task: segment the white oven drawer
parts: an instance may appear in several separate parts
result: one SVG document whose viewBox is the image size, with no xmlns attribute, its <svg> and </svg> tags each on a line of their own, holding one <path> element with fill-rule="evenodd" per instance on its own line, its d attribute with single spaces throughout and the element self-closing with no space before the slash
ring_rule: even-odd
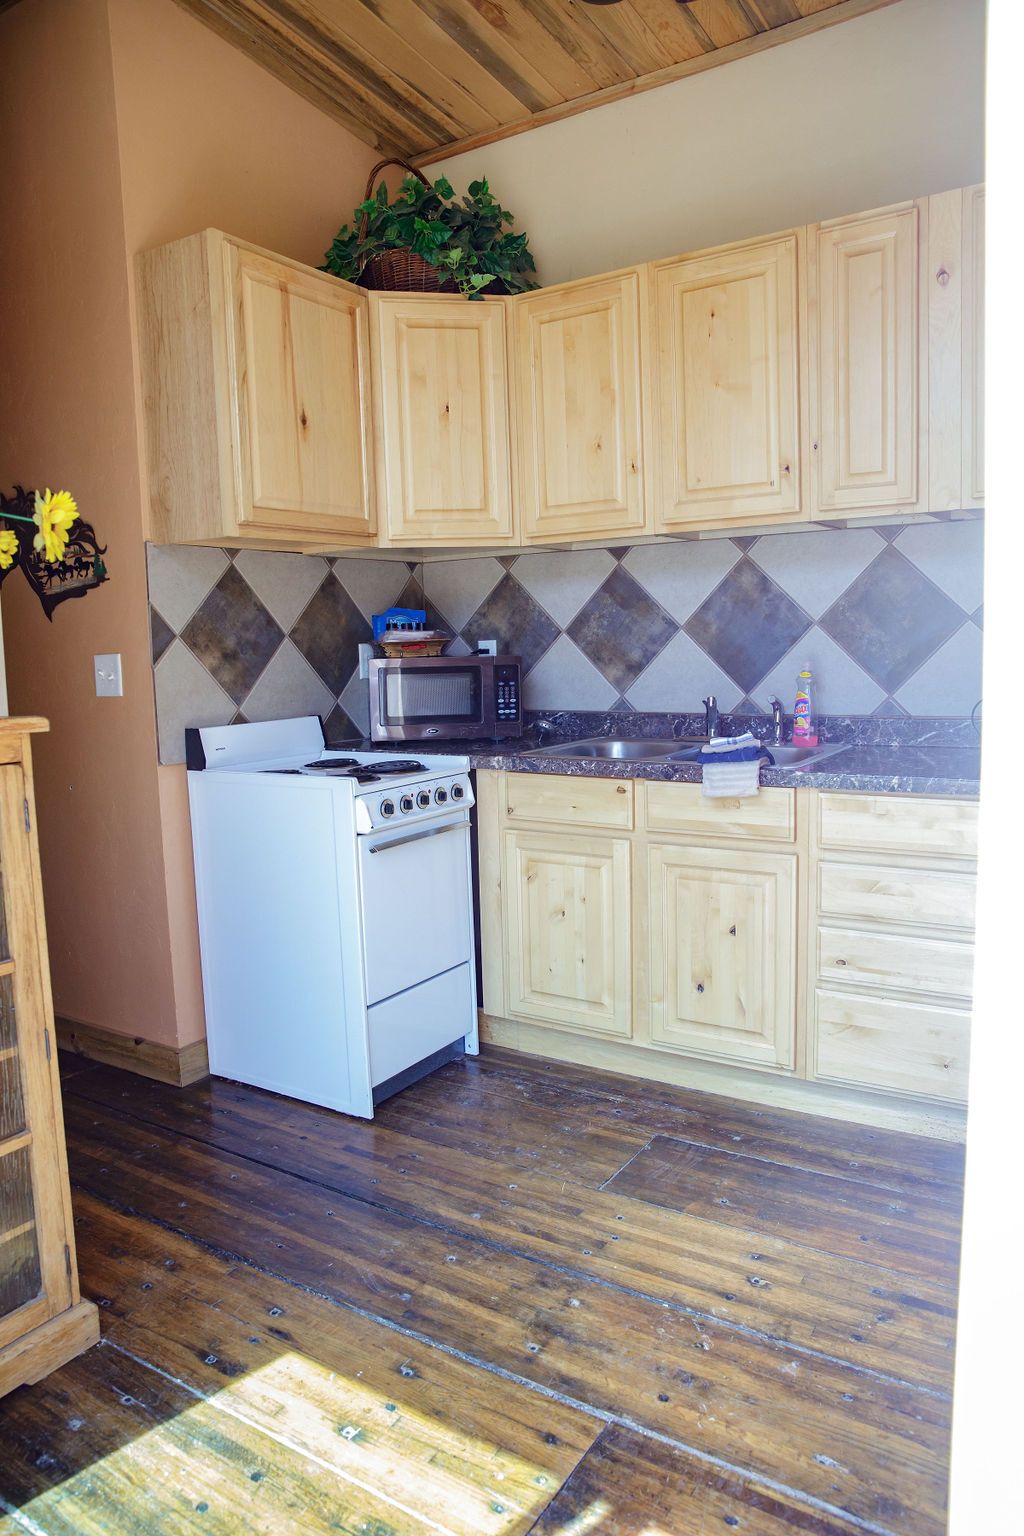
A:
<svg viewBox="0 0 1024 1536">
<path fill-rule="evenodd" d="M 472 1033 L 476 1020 L 476 1001 L 472 967 L 466 963 L 370 1008 L 367 1015 L 371 1084 L 375 1088 L 456 1040 Z"/>
<path fill-rule="evenodd" d="M 358 838 L 364 933 L 363 938 L 367 1005 L 372 1005 L 469 961 L 474 953 L 468 818 L 422 823 Z"/>
</svg>

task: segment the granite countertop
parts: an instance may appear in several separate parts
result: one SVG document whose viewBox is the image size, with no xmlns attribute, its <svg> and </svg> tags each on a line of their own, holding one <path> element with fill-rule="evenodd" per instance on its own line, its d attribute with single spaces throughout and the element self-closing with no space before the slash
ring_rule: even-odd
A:
<svg viewBox="0 0 1024 1536">
<path fill-rule="evenodd" d="M 827 718 L 820 722 L 822 745 L 841 748 L 820 759 L 798 766 L 762 768 L 762 787 L 811 787 L 823 790 L 972 797 L 979 794 L 980 744 L 969 722 L 925 720 L 876 720 L 870 717 Z M 563 757 L 556 752 L 535 755 L 539 742 L 536 721 L 528 720 L 525 736 L 501 741 L 441 741 L 382 744 L 365 741 L 331 744 L 364 750 L 401 751 L 422 757 L 441 752 L 468 756 L 472 768 L 596 778 L 637 779 L 676 782 L 701 782 L 700 763 Z M 682 735 L 703 731 L 703 717 L 661 717 L 636 715 L 565 715 L 549 718 L 554 729 L 543 737 L 547 747 L 595 737 L 670 737 L 674 722 Z M 749 728 L 764 736 L 767 724 L 762 716 L 728 719 L 723 727 L 730 735 Z"/>
</svg>

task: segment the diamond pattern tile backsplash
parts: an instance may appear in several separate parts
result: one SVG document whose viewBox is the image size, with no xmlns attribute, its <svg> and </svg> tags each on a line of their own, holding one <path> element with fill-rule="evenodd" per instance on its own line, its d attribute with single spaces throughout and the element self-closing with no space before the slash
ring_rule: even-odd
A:
<svg viewBox="0 0 1024 1536">
<path fill-rule="evenodd" d="M 390 605 L 425 606 L 433 621 L 453 634 L 452 651 L 465 653 L 487 638 L 523 657 L 527 709 L 692 711 L 712 691 L 724 713 L 764 712 L 773 693 L 791 710 L 796 674 L 805 665 L 815 673 L 818 710 L 836 715 L 967 716 L 981 696 L 982 521 L 969 518 L 870 527 L 815 527 L 794 532 L 688 539 L 610 549 L 472 556 L 427 563 L 151 545 L 148 552 L 153 655 L 160 758 L 165 764 L 184 760 L 184 726 L 317 713 L 326 718 L 329 740 L 362 735 L 369 729 L 366 685 L 357 676 L 357 645 L 371 638 L 370 617 Z"/>
</svg>

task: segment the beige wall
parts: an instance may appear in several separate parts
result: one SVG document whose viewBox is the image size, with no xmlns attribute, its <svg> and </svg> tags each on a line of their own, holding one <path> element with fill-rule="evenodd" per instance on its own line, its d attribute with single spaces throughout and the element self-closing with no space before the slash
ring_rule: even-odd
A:
<svg viewBox="0 0 1024 1536">
<path fill-rule="evenodd" d="M 5 235 L 0 256 L 0 422 L 0 481 L 68 485 L 109 546 L 110 584 L 59 609 L 50 625 L 18 576 L 4 586 L 4 618 L 12 710 L 49 716 L 52 735 L 37 740 L 39 815 L 56 1009 L 77 1020 L 169 1043 L 185 1043 L 203 1033 L 184 773 L 157 768 L 144 555 L 131 271 L 135 251 L 212 224 L 304 260 L 318 263 L 335 229 L 360 195 L 373 152 L 166 0 L 33 0 L 0 13 L 0 150 L 5 198 Z M 99 701 L 93 695 L 92 655 L 122 652 L 125 698 Z M 39 112 L 39 81 L 60 80 L 59 111 Z"/>
<path fill-rule="evenodd" d="M 901 0 L 883 10 L 681 81 L 433 165 L 449 174 L 458 190 L 483 173 L 531 239 L 543 282 L 555 282 L 972 183 L 982 177 L 984 0 Z"/>
</svg>

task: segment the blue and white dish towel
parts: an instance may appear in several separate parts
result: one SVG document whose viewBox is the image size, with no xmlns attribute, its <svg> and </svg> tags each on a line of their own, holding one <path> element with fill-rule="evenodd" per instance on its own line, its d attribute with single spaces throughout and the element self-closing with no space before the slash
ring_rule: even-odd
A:
<svg viewBox="0 0 1024 1536">
<path fill-rule="evenodd" d="M 773 766 L 774 758 L 750 731 L 734 737 L 712 737 L 707 745 L 701 749 L 700 758 L 702 769 L 702 792 L 703 796 L 743 798 L 757 794 L 759 790 L 759 774 L 762 761 Z"/>
</svg>

